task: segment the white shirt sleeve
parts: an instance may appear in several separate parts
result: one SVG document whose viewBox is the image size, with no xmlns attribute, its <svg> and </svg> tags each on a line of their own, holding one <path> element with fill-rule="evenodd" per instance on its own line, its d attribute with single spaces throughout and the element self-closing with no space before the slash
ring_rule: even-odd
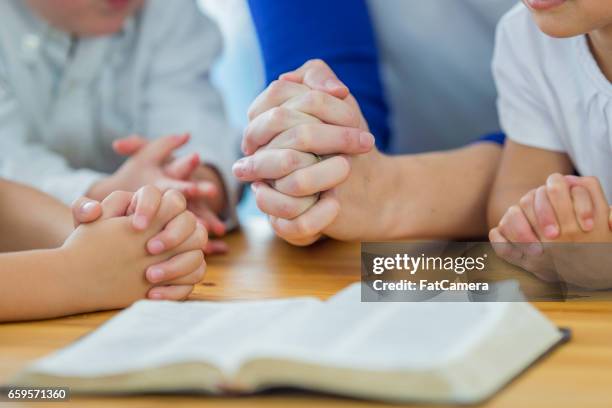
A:
<svg viewBox="0 0 612 408">
<path fill-rule="evenodd" d="M 532 37 L 540 34 L 521 4 L 514 8 L 500 22 L 497 30 L 495 50 L 493 60 L 493 72 L 498 93 L 498 110 L 502 129 L 510 140 L 523 145 L 554 151 L 565 151 L 560 133 L 547 103 L 551 99 L 546 96 L 547 85 L 542 61 L 538 58 L 537 39 Z"/>
<path fill-rule="evenodd" d="M 226 116 L 221 97 L 210 81 L 211 68 L 220 50 L 221 42 L 220 34 L 213 22 L 199 11 L 194 0 L 186 0 L 179 5 L 174 3 L 170 8 L 165 4 L 156 11 L 165 10 L 174 16 L 160 16 L 161 19 L 173 22 L 162 29 L 157 25 L 155 34 L 156 50 L 153 55 L 145 88 L 145 134 L 149 137 L 154 137 L 182 132 L 190 132 L 193 140 L 187 147 L 191 152 L 195 148 L 203 162 L 215 168 L 223 179 L 229 203 L 228 222 L 235 222 L 234 209 L 237 199 L 238 184 L 231 172 L 231 166 L 238 157 L 239 132 L 231 127 Z"/>
<path fill-rule="evenodd" d="M 0 61 L 0 176 L 10 180 L 32 186 L 51 195 L 68 204 L 86 193 L 90 186 L 106 175 L 85 169 L 79 170 L 72 169 L 64 158 L 50 150 L 41 143 L 31 140 L 29 128 L 22 115 L 19 104 L 13 92 L 1 60 Z"/>
</svg>

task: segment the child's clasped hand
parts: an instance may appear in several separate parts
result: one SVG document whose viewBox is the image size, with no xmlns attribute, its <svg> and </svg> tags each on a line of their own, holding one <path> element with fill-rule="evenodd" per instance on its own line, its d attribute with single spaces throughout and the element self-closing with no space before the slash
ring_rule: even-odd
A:
<svg viewBox="0 0 612 408">
<path fill-rule="evenodd" d="M 186 201 L 183 195 L 174 189 L 163 193 L 153 186 L 144 186 L 134 193 L 120 191 L 112 193 L 100 203 L 84 198 L 78 200 L 72 205 L 76 228 L 61 249 L 70 260 L 69 264 L 82 266 L 81 272 L 69 275 L 68 285 L 79 286 L 88 295 L 81 300 L 87 303 L 83 308 L 93 310 L 124 307 L 141 298 L 180 300 L 186 298 L 204 275 L 206 265 L 202 250 L 207 240 L 207 232 L 192 213 L 186 210 Z"/>
</svg>

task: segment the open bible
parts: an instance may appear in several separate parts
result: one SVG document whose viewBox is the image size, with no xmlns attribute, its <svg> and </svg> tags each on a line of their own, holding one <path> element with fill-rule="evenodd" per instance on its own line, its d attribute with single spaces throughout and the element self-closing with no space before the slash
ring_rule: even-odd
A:
<svg viewBox="0 0 612 408">
<path fill-rule="evenodd" d="M 75 343 L 36 362 L 15 378 L 12 384 L 22 386 L 69 386 L 73 392 L 114 393 L 173 392 L 250 393 L 274 387 L 293 387 L 362 398 L 402 402 L 410 401 L 473 403 L 488 398 L 563 339 L 563 333 L 528 303 L 471 303 L 467 302 L 379 303 L 361 302 L 360 284 L 355 284 L 326 301 L 310 298 L 233 302 L 190 302 L 140 301 Z"/>
</svg>

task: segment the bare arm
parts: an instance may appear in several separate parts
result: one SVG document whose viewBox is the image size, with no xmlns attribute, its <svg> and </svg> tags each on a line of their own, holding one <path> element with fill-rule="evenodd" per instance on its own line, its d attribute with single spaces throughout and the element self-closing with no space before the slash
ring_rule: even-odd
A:
<svg viewBox="0 0 612 408">
<path fill-rule="evenodd" d="M 520 198 L 532 189 L 545 184 L 548 176 L 554 173 L 569 174 L 574 173 L 574 168 L 567 154 L 525 146 L 507 139 L 500 164 L 490 196 L 487 212 L 489 226 L 493 227 L 497 225 L 508 208 L 519 202 Z"/>
<path fill-rule="evenodd" d="M 381 183 L 389 184 L 385 191 L 392 196 L 385 200 L 395 209 L 388 211 L 380 211 L 379 215 L 388 214 L 380 231 L 386 234 L 378 238 L 392 239 L 403 238 L 461 238 L 485 236 L 487 232 L 486 212 L 487 200 L 495 175 L 497 164 L 501 155 L 501 148 L 496 144 L 482 142 L 451 151 L 389 157 L 392 164 L 389 168 L 392 177 L 381 175 Z"/>
<path fill-rule="evenodd" d="M 49 249 L 45 250 L 28 251 L 0 254 L 0 276 L 2 276 L 2 287 L 7 290 L 0 290 L 2 297 L 0 301 L 0 322 L 8 321 L 54 317 L 78 312 L 78 304 L 75 300 L 75 293 L 70 293 L 71 272 L 78 273 L 72 265 L 67 261 L 63 249 Z"/>
<path fill-rule="evenodd" d="M 62 203 L 47 195 L 34 189 L 25 186 L 0 179 L 0 225 L 2 226 L 0 234 L 0 252 L 17 251 L 45 248 L 55 248 L 61 246 L 72 230 L 73 223 L 70 209 Z"/>
</svg>

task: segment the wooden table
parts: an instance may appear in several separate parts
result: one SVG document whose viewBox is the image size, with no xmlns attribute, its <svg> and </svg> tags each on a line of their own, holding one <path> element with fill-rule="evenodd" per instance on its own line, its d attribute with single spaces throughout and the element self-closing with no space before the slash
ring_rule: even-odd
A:
<svg viewBox="0 0 612 408">
<path fill-rule="evenodd" d="M 209 258 L 208 271 L 204 283 L 197 288 L 192 298 L 201 300 L 254 299 L 308 295 L 327 298 L 350 283 L 358 281 L 360 276 L 359 244 L 347 244 L 329 241 L 307 248 L 294 248 L 274 238 L 265 221 L 254 219 L 244 225 L 242 233 L 234 233 L 228 238 L 231 248 L 230 255 Z M 612 303 L 541 303 L 536 306 L 558 325 L 571 328 L 574 332 L 572 341 L 529 370 L 488 402 L 486 407 L 612 407 Z M 38 322 L 0 324 L 0 384 L 33 360 L 68 344 L 91 331 L 116 313 L 104 312 Z M 296 392 L 292 393 L 274 393 L 249 397 L 221 398 L 186 396 L 156 396 L 117 398 L 72 398 L 73 406 L 96 406 L 109 405 L 133 407 L 182 406 L 196 405 L 234 407 L 270 406 L 275 407 L 350 406 L 391 406 L 320 395 Z M 43 407 L 44 403 L 32 403 L 33 407 Z M 53 408 L 59 403 L 50 403 Z"/>
</svg>

